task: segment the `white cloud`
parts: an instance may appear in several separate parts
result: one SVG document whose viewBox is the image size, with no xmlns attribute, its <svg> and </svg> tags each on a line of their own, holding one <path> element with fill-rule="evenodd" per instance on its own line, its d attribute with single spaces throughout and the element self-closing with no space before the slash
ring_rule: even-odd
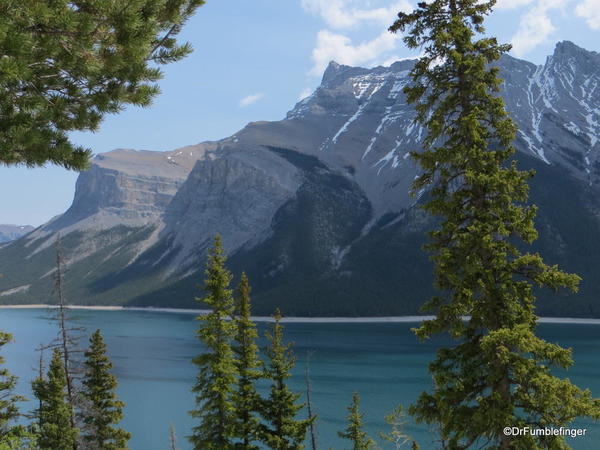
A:
<svg viewBox="0 0 600 450">
<path fill-rule="evenodd" d="M 298 96 L 298 101 L 300 101 L 306 98 L 312 94 L 313 93 L 313 89 L 306 87 L 308 88 L 303 89 L 299 95 Z"/>
<path fill-rule="evenodd" d="M 368 9 L 362 9 L 353 7 L 353 3 L 358 3 L 350 0 L 301 0 L 301 4 L 305 10 L 311 13 L 322 17 L 329 26 L 337 29 L 354 27 L 362 22 L 372 22 L 386 26 L 390 26 L 399 11 L 410 11 L 412 8 L 407 0 L 399 0 L 387 7 L 383 7 Z M 365 4 L 364 0 L 359 3 Z"/>
<path fill-rule="evenodd" d="M 256 102 L 264 97 L 264 93 L 254 93 L 256 94 L 249 95 L 243 98 L 239 101 L 239 106 L 241 107 L 245 107 L 250 105 Z"/>
<path fill-rule="evenodd" d="M 333 60 L 341 64 L 350 65 L 371 65 L 380 63 L 384 54 L 395 49 L 396 42 L 401 36 L 385 31 L 375 38 L 371 40 L 357 45 L 353 45 L 351 39 L 347 36 L 326 30 L 322 30 L 318 32 L 317 43 L 312 53 L 313 66 L 309 74 L 320 77 L 329 62 Z"/>
<path fill-rule="evenodd" d="M 420 52 L 422 53 L 415 54 L 411 56 L 405 57 L 400 57 L 396 55 L 389 56 L 387 59 L 377 64 L 386 67 L 388 67 L 397 62 L 406 61 L 413 61 L 421 58 L 425 55 L 424 52 Z M 437 65 L 441 64 L 441 61 L 439 64 L 435 64 Z"/>
<path fill-rule="evenodd" d="M 539 45 L 545 42 L 556 29 L 548 14 L 552 9 L 560 9 L 570 0 L 538 0 L 534 6 L 521 17 L 519 28 L 512 39 L 513 51 L 517 56 L 523 56 Z"/>
<path fill-rule="evenodd" d="M 518 8 L 529 5 L 535 1 L 536 0 L 498 0 L 496 5 L 496 9 L 503 10 L 515 9 Z"/>
<path fill-rule="evenodd" d="M 589 27 L 595 30 L 600 30 L 600 2 L 597 0 L 583 0 L 576 8 L 576 12 L 577 16 L 585 19 Z"/>
<path fill-rule="evenodd" d="M 301 0 L 301 4 L 306 11 L 322 18 L 329 28 L 318 31 L 316 45 L 312 52 L 313 66 L 308 73 L 313 76 L 321 76 L 328 63 L 333 60 L 341 64 L 352 65 L 370 66 L 387 62 L 391 59 L 391 52 L 395 50 L 397 42 L 401 37 L 386 30 L 394 21 L 398 12 L 403 11 L 407 12 L 413 10 L 408 0 L 389 0 L 388 6 L 382 7 L 374 7 L 372 1 L 360 0 Z M 354 29 L 362 27 L 368 24 L 375 24 L 380 31 L 370 39 L 356 44 L 348 33 L 337 32 L 332 29 Z"/>
<path fill-rule="evenodd" d="M 392 65 L 394 63 L 398 61 L 404 59 L 396 55 L 391 55 L 393 56 L 388 56 L 385 60 L 380 63 L 381 66 L 388 67 Z"/>
</svg>

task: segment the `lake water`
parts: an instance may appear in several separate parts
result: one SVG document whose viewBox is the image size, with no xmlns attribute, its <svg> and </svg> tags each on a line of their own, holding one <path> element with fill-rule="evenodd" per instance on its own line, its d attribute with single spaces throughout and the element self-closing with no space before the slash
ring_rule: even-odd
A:
<svg viewBox="0 0 600 450">
<path fill-rule="evenodd" d="M 305 392 L 304 373 L 307 352 L 311 352 L 310 367 L 314 410 L 319 416 L 317 425 L 318 447 L 340 449 L 349 447 L 336 436 L 337 431 L 345 427 L 346 408 L 354 391 L 360 392 L 367 431 L 375 438 L 379 430 L 386 430 L 382 418 L 398 404 L 410 405 L 422 390 L 430 388 L 430 378 L 425 367 L 442 341 L 419 343 L 410 330 L 414 323 L 286 323 L 286 340 L 295 342 L 295 352 L 299 359 L 290 386 L 298 392 Z M 196 325 L 193 315 L 138 311 L 100 311 L 78 310 L 70 312 L 77 324 L 91 331 L 102 328 L 119 382 L 119 395 L 126 403 L 124 427 L 133 434 L 130 447 L 135 450 L 168 449 L 168 428 L 171 423 L 176 429 L 179 449 L 190 449 L 185 438 L 193 424 L 187 413 L 195 404 L 190 390 L 196 371 L 190 360 L 203 349 L 193 335 Z M 29 383 L 35 374 L 38 356 L 34 349 L 40 344 L 49 342 L 56 334 L 55 325 L 48 321 L 48 311 L 40 309 L 5 309 L 0 311 L 0 328 L 14 334 L 15 343 L 5 346 L 3 353 L 12 372 L 20 377 L 19 392 L 31 398 Z M 593 389 L 595 396 L 600 396 L 600 325 L 556 324 L 541 324 L 539 331 L 544 338 L 574 349 L 575 365 L 566 375 L 579 386 Z M 583 422 L 576 425 L 588 428 L 587 437 L 570 440 L 572 447 L 580 450 L 600 448 L 600 424 Z M 420 442 L 422 449 L 433 449 L 435 436 L 424 427 L 409 425 L 406 431 Z M 261 334 L 266 324 L 259 324 Z M 31 407 L 32 401 L 23 405 Z"/>
</svg>

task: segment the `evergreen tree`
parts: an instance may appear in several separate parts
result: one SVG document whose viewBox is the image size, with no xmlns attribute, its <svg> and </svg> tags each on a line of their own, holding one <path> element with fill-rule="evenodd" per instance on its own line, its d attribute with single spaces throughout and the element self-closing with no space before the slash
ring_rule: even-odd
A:
<svg viewBox="0 0 600 450">
<path fill-rule="evenodd" d="M 37 408 L 33 412 L 31 416 L 34 420 L 28 428 L 37 436 L 42 426 L 42 418 L 43 400 L 40 396 L 36 396 L 37 400 Z M 49 347 L 41 345 L 35 350 L 39 352 L 38 375 L 32 382 L 32 386 L 35 386 L 36 383 L 42 383 L 45 379 L 44 353 Z"/>
<path fill-rule="evenodd" d="M 19 415 L 18 402 L 25 400 L 24 398 L 13 393 L 17 382 L 17 377 L 13 375 L 6 368 L 1 367 L 5 362 L 4 358 L 0 355 L 0 446 L 20 439 L 24 436 L 25 432 L 22 426 L 17 426 L 13 423 L 18 419 Z M 12 336 L 4 332 L 0 332 L 0 349 L 12 340 Z"/>
<path fill-rule="evenodd" d="M 535 207 L 528 205 L 528 179 L 534 174 L 518 170 L 515 162 L 506 164 L 514 149 L 515 126 L 507 115 L 503 100 L 498 94 L 501 84 L 495 63 L 511 46 L 498 44 L 496 38 L 483 36 L 483 22 L 496 0 L 434 0 L 420 3 L 412 13 L 401 13 L 389 30 L 404 32 L 404 41 L 411 48 L 422 48 L 424 53 L 412 70 L 413 85 L 405 87 L 408 102 L 416 103 L 417 121 L 428 129 L 422 152 L 413 154 L 424 171 L 414 184 L 415 190 L 431 186 L 430 198 L 424 209 L 441 219 L 439 227 L 431 233 L 426 249 L 432 253 L 436 284 L 440 294 L 426 303 L 424 310 L 437 313 L 435 318 L 424 322 L 416 334 L 422 339 L 445 332 L 458 341 L 454 347 L 441 349 L 430 367 L 434 380 L 434 392 L 423 393 L 410 411 L 418 421 L 440 426 L 442 441 L 450 448 L 565 448 L 564 437 L 504 436 L 503 427 L 561 427 L 581 416 L 600 417 L 600 405 L 589 393 L 551 374 L 550 366 L 566 368 L 572 364 L 571 352 L 536 336 L 533 285 L 558 290 L 562 288 L 576 290 L 580 278 L 545 264 L 538 254 L 522 253 L 519 248 L 538 237 L 534 225 Z"/>
<path fill-rule="evenodd" d="M 82 437 L 85 448 L 96 449 L 127 449 L 127 442 L 131 436 L 128 432 L 114 426 L 123 419 L 123 411 L 124 403 L 119 401 L 115 391 L 117 387 L 117 380 L 111 372 L 112 364 L 106 354 L 106 346 L 99 329 L 91 335 L 89 348 L 85 353 L 83 387 L 81 394 L 83 398 L 82 425 Z"/>
<path fill-rule="evenodd" d="M 75 447 L 79 429 L 72 427 L 72 410 L 66 399 L 66 380 L 61 354 L 58 348 L 54 349 L 46 379 L 37 378 L 32 384 L 34 394 L 41 404 L 38 412 L 40 425 L 37 443 L 39 448 L 45 450 L 71 450 Z"/>
<path fill-rule="evenodd" d="M 277 308 L 274 318 L 274 322 L 271 332 L 266 334 L 270 346 L 265 350 L 268 360 L 265 370 L 264 378 L 271 380 L 270 396 L 262 402 L 261 413 L 265 422 L 262 426 L 261 438 L 268 447 L 278 450 L 302 449 L 307 429 L 314 418 L 303 420 L 296 419 L 297 414 L 305 405 L 295 403 L 301 395 L 293 393 L 286 384 L 286 380 L 291 377 L 291 371 L 295 364 L 295 358 L 292 353 L 290 344 L 283 344 L 283 328 L 281 324 L 281 314 Z"/>
<path fill-rule="evenodd" d="M 169 450 L 178 450 L 177 443 L 177 437 L 175 429 L 172 423 L 169 427 Z"/>
<path fill-rule="evenodd" d="M 262 365 L 258 355 L 258 349 L 256 342 L 258 336 L 255 325 L 251 319 L 251 308 L 250 287 L 246 274 L 242 272 L 238 296 L 238 317 L 236 321 L 237 329 L 233 350 L 236 356 L 236 364 L 238 372 L 237 389 L 233 397 L 236 410 L 236 435 L 242 442 L 236 447 L 246 449 L 258 449 L 253 443 L 257 440 L 260 426 L 260 421 L 257 414 L 260 398 L 256 391 L 255 383 L 260 378 L 262 373 L 260 369 Z"/>
<path fill-rule="evenodd" d="M 232 276 L 225 266 L 226 259 L 221 242 L 221 238 L 217 235 L 208 259 L 204 289 L 205 297 L 196 300 L 211 308 L 211 313 L 197 317 L 201 324 L 197 332 L 197 336 L 207 349 L 204 353 L 196 357 L 193 361 L 199 368 L 196 384 L 192 390 L 196 395 L 196 409 L 189 413 L 195 418 L 201 422 L 193 428 L 193 435 L 188 438 L 196 449 L 208 449 L 225 450 L 233 447 L 236 424 L 236 410 L 232 397 L 235 386 L 237 371 L 232 345 L 236 332 L 234 317 L 235 304 L 232 293 L 229 288 Z"/>
<path fill-rule="evenodd" d="M 70 169 L 83 170 L 87 165 L 91 152 L 70 142 L 67 133 L 73 130 L 96 130 L 105 114 L 119 112 L 127 104 L 147 106 L 159 91 L 155 83 L 162 76 L 157 66 L 179 60 L 191 51 L 189 44 L 179 45 L 175 38 L 184 23 L 204 1 L 200 0 L 82 0 L 75 2 L 68 0 L 39 1 L 27 0 L 2 0 L 0 7 L 0 164 L 23 164 L 29 166 L 44 166 L 47 161 Z"/>
<path fill-rule="evenodd" d="M 388 433 L 381 433 L 379 434 L 382 439 L 393 444 L 395 449 L 403 448 L 406 443 L 410 441 L 410 437 L 405 433 L 404 428 L 406 424 L 406 417 L 404 409 L 400 404 L 389 414 L 384 418 L 385 422 L 391 427 L 391 431 Z M 413 440 L 413 445 L 416 444 Z"/>
<path fill-rule="evenodd" d="M 346 429 L 342 432 L 338 432 L 339 437 L 352 441 L 352 450 L 367 450 L 375 448 L 375 443 L 372 439 L 368 437 L 367 433 L 363 431 L 363 415 L 360 411 L 360 397 L 358 393 L 354 391 L 352 398 L 352 402 L 348 409 L 349 413 L 347 417 L 348 425 Z"/>
</svg>

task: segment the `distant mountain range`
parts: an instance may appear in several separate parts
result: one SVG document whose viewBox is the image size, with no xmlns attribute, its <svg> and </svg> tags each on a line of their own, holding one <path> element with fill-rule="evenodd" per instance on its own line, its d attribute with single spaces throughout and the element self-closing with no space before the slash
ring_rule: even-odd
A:
<svg viewBox="0 0 600 450">
<path fill-rule="evenodd" d="M 408 151 L 418 150 L 426 131 L 413 123 L 415 114 L 402 92 L 414 61 L 399 61 L 389 67 L 359 68 L 330 63 L 317 90 L 299 103 L 280 121 L 251 123 L 230 138 L 165 152 L 118 150 L 96 156 L 90 170 L 79 175 L 73 204 L 65 213 L 20 239 L 0 246 L 0 297 L 3 303 L 43 302 L 51 291 L 56 233 L 61 233 L 69 268 L 67 294 L 72 303 L 194 307 L 207 250 L 216 232 L 222 235 L 235 274 L 245 269 L 253 286 L 255 312 L 266 315 L 279 305 L 287 315 L 385 315 L 414 314 L 432 291 L 431 263 L 421 249 L 425 230 L 434 225 L 418 206 L 428 193 L 408 193 L 418 170 Z M 540 237 L 531 250 L 541 252 L 548 262 L 583 276 L 580 294 L 540 292 L 539 314 L 559 316 L 600 317 L 600 55 L 561 41 L 543 66 L 506 56 L 499 60 L 506 104 L 520 131 L 515 142 L 519 167 L 538 171 L 531 183 L 531 200 L 540 207 L 537 223 Z"/>
<path fill-rule="evenodd" d="M 33 230 L 34 227 L 27 225 L 16 225 L 0 224 L 0 243 L 8 242 L 17 239 Z"/>
</svg>

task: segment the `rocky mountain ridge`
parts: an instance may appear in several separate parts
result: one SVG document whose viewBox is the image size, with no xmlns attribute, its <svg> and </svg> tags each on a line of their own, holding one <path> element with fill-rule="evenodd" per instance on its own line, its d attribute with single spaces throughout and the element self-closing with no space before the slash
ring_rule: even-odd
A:
<svg viewBox="0 0 600 450">
<path fill-rule="evenodd" d="M 220 141 L 204 143 L 164 153 L 119 150 L 96 156 L 90 170 L 79 177 L 74 202 L 67 212 L 22 239 L 0 249 L 0 272 L 11 274 L 0 281 L 5 301 L 28 302 L 47 294 L 52 269 L 51 246 L 58 231 L 62 235 L 72 275 L 71 294 L 80 303 L 103 303 L 190 306 L 202 271 L 205 251 L 215 233 L 221 233 L 235 271 L 246 270 L 252 278 L 258 311 L 267 313 L 278 304 L 289 314 L 375 314 L 415 313 L 419 304 L 431 293 L 430 266 L 420 248 L 428 220 L 416 206 L 424 192 L 411 197 L 409 189 L 418 171 L 408 152 L 417 150 L 426 131 L 414 123 L 414 108 L 406 103 L 402 89 L 408 82 L 413 61 L 400 61 L 388 67 L 365 69 L 330 63 L 316 92 L 298 103 L 281 122 L 252 122 L 233 136 Z M 598 231 L 600 158 L 600 55 L 562 41 L 542 67 L 506 55 L 499 63 L 507 106 L 519 129 L 515 144 L 522 167 L 536 167 L 539 176 L 532 183 L 533 201 L 540 205 L 540 248 L 572 271 L 580 265 L 583 256 L 572 253 L 580 239 Z M 600 307 L 581 299 L 577 314 L 600 316 Z M 571 197 L 560 204 L 561 193 L 547 197 L 558 186 L 573 188 Z M 583 264 L 584 272 L 593 274 L 593 254 Z M 547 313 L 564 315 L 564 311 L 552 306 Z"/>
<path fill-rule="evenodd" d="M 0 243 L 8 242 L 19 238 L 32 231 L 34 227 L 27 225 L 18 225 L 4 224 L 0 224 Z"/>
</svg>

